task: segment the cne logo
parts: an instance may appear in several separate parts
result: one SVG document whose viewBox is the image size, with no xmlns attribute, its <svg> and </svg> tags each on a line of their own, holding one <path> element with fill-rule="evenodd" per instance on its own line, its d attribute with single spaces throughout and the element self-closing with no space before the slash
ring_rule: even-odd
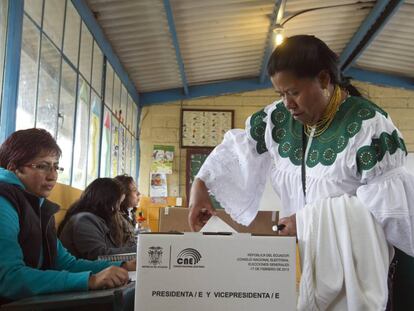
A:
<svg viewBox="0 0 414 311">
<path fill-rule="evenodd" d="M 162 247 L 158 247 L 152 246 L 153 247 L 149 247 L 148 251 L 149 259 L 149 263 L 155 266 L 160 265 L 162 262 L 163 249 Z"/>
<path fill-rule="evenodd" d="M 187 248 L 183 250 L 177 255 L 177 264 L 182 265 L 196 265 L 200 260 L 202 256 L 201 255 L 196 249 L 191 248 Z"/>
</svg>

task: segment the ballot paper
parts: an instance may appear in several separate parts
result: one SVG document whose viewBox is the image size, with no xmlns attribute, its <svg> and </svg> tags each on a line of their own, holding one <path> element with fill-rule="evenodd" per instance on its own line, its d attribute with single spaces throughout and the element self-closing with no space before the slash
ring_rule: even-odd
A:
<svg viewBox="0 0 414 311">
<path fill-rule="evenodd" d="M 136 271 L 128 271 L 129 279 L 131 281 L 136 281 Z"/>
<path fill-rule="evenodd" d="M 203 232 L 227 232 L 236 233 L 236 230 L 234 229 L 220 218 L 217 216 L 212 216 L 208 221 L 202 228 L 200 231 Z"/>
</svg>

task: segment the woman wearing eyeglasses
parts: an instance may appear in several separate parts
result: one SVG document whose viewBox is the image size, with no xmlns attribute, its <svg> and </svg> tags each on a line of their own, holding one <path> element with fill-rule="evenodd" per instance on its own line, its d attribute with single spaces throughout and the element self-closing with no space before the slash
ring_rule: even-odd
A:
<svg viewBox="0 0 414 311">
<path fill-rule="evenodd" d="M 122 216 L 120 211 L 120 207 L 125 198 L 125 194 L 119 182 L 111 178 L 98 178 L 86 187 L 79 200 L 72 205 L 67 212 L 64 219 L 61 223 L 58 230 L 59 237 L 66 248 L 74 255 L 79 258 L 90 259 L 96 259 L 101 255 L 107 255 L 136 252 L 136 243 L 134 238 L 131 239 L 130 235 L 123 230 Z"/>
<path fill-rule="evenodd" d="M 57 238 L 55 228 L 54 215 L 60 207 L 46 199 L 50 194 L 56 183 L 59 168 L 59 159 L 61 155 L 61 150 L 52 136 L 46 131 L 42 129 L 28 129 L 14 132 L 0 147 L 0 304 L 10 301 L 41 294 L 72 291 L 85 291 L 95 289 L 118 287 L 128 282 L 128 270 L 135 270 L 135 261 L 124 263 L 111 263 L 104 261 L 96 261 L 78 260 L 68 252 Z"/>
</svg>

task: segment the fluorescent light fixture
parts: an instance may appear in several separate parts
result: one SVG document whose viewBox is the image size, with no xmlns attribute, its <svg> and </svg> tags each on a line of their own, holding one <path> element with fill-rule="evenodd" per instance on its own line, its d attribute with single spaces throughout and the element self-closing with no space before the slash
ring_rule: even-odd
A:
<svg viewBox="0 0 414 311">
<path fill-rule="evenodd" d="M 282 26 L 278 24 L 278 25 L 275 26 L 273 30 L 274 43 L 274 47 L 276 47 L 280 45 L 283 42 L 284 38 L 284 30 Z"/>
</svg>

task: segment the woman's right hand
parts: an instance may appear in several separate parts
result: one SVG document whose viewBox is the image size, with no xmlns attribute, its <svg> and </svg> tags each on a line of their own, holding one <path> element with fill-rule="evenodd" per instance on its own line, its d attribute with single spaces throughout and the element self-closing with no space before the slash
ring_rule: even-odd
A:
<svg viewBox="0 0 414 311">
<path fill-rule="evenodd" d="M 132 259 L 134 260 L 127 261 L 122 263 L 121 268 L 123 268 L 127 270 L 128 271 L 136 271 L 136 259 Z"/>
<path fill-rule="evenodd" d="M 216 212 L 211 203 L 210 197 L 207 188 L 204 183 L 201 179 L 196 178 L 193 183 L 190 194 L 189 205 L 189 214 L 188 219 L 190 227 L 192 231 L 198 231 L 205 225 L 208 220 L 212 215 L 216 215 Z"/>
<path fill-rule="evenodd" d="M 95 274 L 90 276 L 88 284 L 88 288 L 91 290 L 102 289 L 106 289 L 118 287 L 127 284 L 129 279 L 128 271 L 123 268 L 115 266 L 111 266 Z"/>
<path fill-rule="evenodd" d="M 292 216 L 282 218 L 279 220 L 278 225 L 284 225 L 284 227 L 283 229 L 279 231 L 279 235 L 282 236 L 295 236 L 297 235 L 296 222 L 296 214 L 290 215 Z"/>
</svg>

